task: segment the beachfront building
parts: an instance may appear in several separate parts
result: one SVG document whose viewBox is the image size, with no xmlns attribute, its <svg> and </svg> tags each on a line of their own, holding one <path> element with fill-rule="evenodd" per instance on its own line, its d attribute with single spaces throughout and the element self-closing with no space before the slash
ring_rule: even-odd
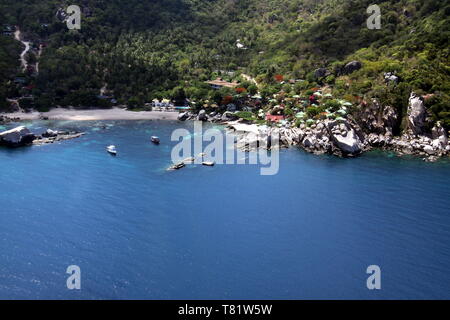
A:
<svg viewBox="0 0 450 320">
<path fill-rule="evenodd" d="M 152 101 L 152 105 L 155 107 L 168 107 L 173 106 L 173 105 L 169 99 L 162 99 L 161 101 L 157 99 L 153 99 Z"/>
<path fill-rule="evenodd" d="M 161 101 L 157 99 L 153 99 L 151 104 L 153 112 L 154 111 L 162 111 L 173 110 L 174 108 L 174 104 L 168 99 L 162 99 Z"/>
<path fill-rule="evenodd" d="M 234 88 L 238 86 L 238 83 L 236 82 L 230 82 L 224 81 L 222 78 L 218 78 L 215 80 L 205 82 L 212 86 L 212 88 L 217 89 L 224 87 Z"/>
</svg>

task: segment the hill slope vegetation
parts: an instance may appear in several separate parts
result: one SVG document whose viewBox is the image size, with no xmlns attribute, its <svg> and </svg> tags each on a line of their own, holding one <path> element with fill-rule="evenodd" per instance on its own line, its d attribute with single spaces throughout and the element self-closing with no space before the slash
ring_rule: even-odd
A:
<svg viewBox="0 0 450 320">
<path fill-rule="evenodd" d="M 58 9 L 67 7 L 70 3 L 66 1 L 42 0 L 28 0 L 22 1 L 4 0 L 0 6 L 0 19 L 9 25 L 19 26 L 29 40 L 45 46 L 39 61 L 39 74 L 20 74 L 16 59 L 19 46 L 8 36 L 1 36 L 0 93 L 0 108 L 7 108 L 6 98 L 30 94 L 34 96 L 35 107 L 44 110 L 52 106 L 107 107 L 111 104 L 98 98 L 99 92 L 105 92 L 131 107 L 138 107 L 155 98 L 164 97 L 178 99 L 186 97 L 199 101 L 212 100 L 219 103 L 234 93 L 229 90 L 212 90 L 203 82 L 219 76 L 227 80 L 240 80 L 243 88 L 250 92 L 260 91 L 261 95 L 268 98 L 282 90 L 285 94 L 308 96 L 312 87 L 331 87 L 334 96 L 352 101 L 359 97 L 366 99 L 376 98 L 384 104 L 392 105 L 403 115 L 405 111 L 411 91 L 430 95 L 427 104 L 434 120 L 441 120 L 449 129 L 450 125 L 449 92 L 450 88 L 449 44 L 450 5 L 448 0 L 402 0 L 378 1 L 382 16 L 381 30 L 369 30 L 365 23 L 369 15 L 365 10 L 374 2 L 370 0 L 156 0 L 149 1 L 135 0 L 85 0 L 78 3 L 83 10 L 81 30 L 69 30 L 56 14 Z M 359 61 L 363 67 L 349 74 L 342 72 L 343 66 L 352 61 Z M 387 85 L 384 76 L 389 71 L 400 79 L 393 85 Z M 15 85 L 13 79 L 17 76 L 25 76 L 28 89 Z M 239 76 L 244 72 L 257 79 L 258 87 Z M 29 55 L 30 61 L 37 60 L 36 50 Z M 291 85 L 287 83 L 290 78 L 303 80 Z M 326 69 L 322 75 L 315 72 L 320 68 Z"/>
</svg>

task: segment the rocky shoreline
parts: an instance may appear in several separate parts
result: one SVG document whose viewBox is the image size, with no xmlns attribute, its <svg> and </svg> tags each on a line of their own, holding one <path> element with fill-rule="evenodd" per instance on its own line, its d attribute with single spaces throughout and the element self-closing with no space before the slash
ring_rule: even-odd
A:
<svg viewBox="0 0 450 320">
<path fill-rule="evenodd" d="M 234 133 L 237 138 L 236 147 L 247 152 L 259 148 L 271 149 L 275 147 L 271 142 L 273 137 L 279 137 L 279 148 L 296 146 L 315 154 L 328 154 L 348 158 L 355 157 L 375 148 L 394 152 L 400 155 L 412 155 L 420 157 L 427 161 L 434 161 L 450 155 L 450 146 L 446 130 L 439 122 L 433 123 L 427 116 L 427 111 L 422 97 L 412 93 L 409 99 L 405 128 L 400 135 L 394 135 L 394 128 L 401 119 L 392 106 L 382 106 L 375 100 L 360 108 L 357 114 L 349 115 L 335 119 L 319 119 L 311 123 L 302 123 L 297 127 L 290 121 L 278 126 L 257 125 L 248 120 L 240 119 L 236 113 L 229 111 L 207 113 L 204 109 L 196 114 L 188 111 L 178 114 L 178 121 L 194 120 L 224 124 L 228 131 Z M 14 147 L 34 144 L 41 145 L 80 137 L 85 133 L 48 130 L 41 135 L 32 134 L 24 125 L 14 129 L 0 133 L 0 145 Z M 1 115 L 0 124 L 21 121 L 19 119 Z"/>
<path fill-rule="evenodd" d="M 85 134 L 84 132 L 66 131 L 56 131 L 48 129 L 48 130 L 41 135 L 37 136 L 35 140 L 33 141 L 33 145 L 40 145 L 49 144 L 61 141 L 75 139 L 80 137 L 84 135 Z"/>
<path fill-rule="evenodd" d="M 56 131 L 48 129 L 40 135 L 35 134 L 30 131 L 26 126 L 20 126 L 0 133 L 0 146 L 10 147 L 13 148 L 34 145 L 43 145 L 57 142 L 67 140 L 78 138 L 85 134 L 81 132 L 63 131 Z"/>
<path fill-rule="evenodd" d="M 21 121 L 21 118 L 17 117 L 9 117 L 4 115 L 0 115 L 0 124 L 5 124 L 13 122 L 17 122 Z"/>
<path fill-rule="evenodd" d="M 279 136 L 279 147 L 288 147 L 297 146 L 308 152 L 316 154 L 329 154 L 345 158 L 355 157 L 375 148 L 395 152 L 399 155 L 412 155 L 420 157 L 425 161 L 433 162 L 442 157 L 450 156 L 450 146 L 447 133 L 439 122 L 429 129 L 431 121 L 427 118 L 427 114 L 422 97 L 412 93 L 409 100 L 406 129 L 398 136 L 393 136 L 394 127 L 399 118 L 394 108 L 390 106 L 383 107 L 375 100 L 361 111 L 357 119 L 350 115 L 345 118 L 319 120 L 310 125 L 302 123 L 298 128 L 289 123 L 279 127 L 269 127 L 265 125 L 257 125 L 239 118 L 232 112 L 206 114 L 204 109 L 197 114 L 187 112 L 179 114 L 179 121 L 194 120 L 207 121 L 226 125 L 228 130 L 237 136 L 237 147 L 242 150 L 249 151 L 256 148 L 272 148 L 270 141 L 272 136 Z"/>
</svg>

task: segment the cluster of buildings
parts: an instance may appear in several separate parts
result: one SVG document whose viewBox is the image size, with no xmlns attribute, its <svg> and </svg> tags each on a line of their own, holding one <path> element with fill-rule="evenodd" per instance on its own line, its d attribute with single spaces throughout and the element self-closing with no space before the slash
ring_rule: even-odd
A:
<svg viewBox="0 0 450 320">
<path fill-rule="evenodd" d="M 251 111 L 260 108 L 262 105 L 262 98 L 260 95 L 256 95 L 252 96 L 250 95 L 246 97 L 238 99 L 235 103 L 231 103 L 226 105 L 227 111 L 233 112 L 237 110 L 237 104 L 243 105 L 242 110 L 245 111 Z M 233 88 L 238 88 L 239 83 L 234 81 L 230 82 L 226 81 L 221 78 L 217 78 L 217 79 L 205 82 L 210 85 L 214 89 L 220 89 L 224 87 Z M 270 113 L 266 113 L 264 117 L 266 121 L 277 122 L 285 120 L 285 116 L 281 114 L 274 115 Z M 292 80 L 294 84 L 296 80 Z"/>
</svg>

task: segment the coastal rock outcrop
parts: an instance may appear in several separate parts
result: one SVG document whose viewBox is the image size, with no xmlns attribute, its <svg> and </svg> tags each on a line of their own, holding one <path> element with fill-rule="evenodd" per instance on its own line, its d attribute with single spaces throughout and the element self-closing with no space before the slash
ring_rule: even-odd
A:
<svg viewBox="0 0 450 320">
<path fill-rule="evenodd" d="M 237 119 L 237 114 L 230 112 L 220 113 L 211 113 L 207 121 L 226 123 L 236 137 L 236 148 L 245 151 L 252 151 L 260 148 L 269 149 L 296 146 L 315 154 L 330 154 L 342 157 L 355 157 L 373 148 L 380 148 L 393 151 L 400 155 L 411 155 L 423 157 L 424 161 L 435 161 L 441 157 L 450 154 L 450 145 L 446 130 L 439 121 L 431 130 L 431 119 L 427 118 L 427 112 L 422 98 L 412 93 L 410 99 L 407 117 L 408 125 L 401 136 L 396 136 L 400 129 L 400 118 L 395 108 L 389 105 L 383 106 L 375 99 L 370 102 L 362 101 L 357 109 L 344 117 L 318 118 L 299 123 L 299 127 L 294 127 L 292 122 L 286 121 L 268 125 L 258 125 L 244 119 Z M 276 136 L 279 143 L 274 140 Z"/>
<path fill-rule="evenodd" d="M 27 128 L 24 126 L 20 126 L 13 129 L 6 131 L 0 133 L 0 145 L 10 147 L 18 147 L 30 145 L 40 145 L 52 143 L 65 140 L 74 139 L 80 137 L 85 134 L 81 132 L 63 131 L 57 131 L 48 129 L 43 133 L 41 135 L 37 135 L 33 133 Z"/>
<path fill-rule="evenodd" d="M 386 149 L 394 151 L 401 155 L 411 155 L 422 156 L 427 161 L 435 161 L 439 157 L 449 154 L 450 148 L 447 141 L 447 144 L 442 143 L 440 139 L 436 139 L 434 140 L 428 137 L 424 136 L 416 136 L 405 134 L 400 137 L 393 138 L 390 144 Z M 446 138 L 442 137 L 443 141 Z"/>
<path fill-rule="evenodd" d="M 47 129 L 43 134 L 42 132 L 42 137 L 48 138 L 52 137 L 56 137 L 58 135 L 58 131 L 50 130 L 52 129 Z"/>
<path fill-rule="evenodd" d="M 329 132 L 331 140 L 336 148 L 335 149 L 334 154 L 345 156 L 354 156 L 358 155 L 362 152 L 363 148 L 363 144 L 356 132 L 356 130 L 352 127 L 348 121 L 344 121 L 333 121 L 327 123 L 327 128 Z"/>
<path fill-rule="evenodd" d="M 384 129 L 384 133 L 392 136 L 393 132 L 394 129 L 398 122 L 398 115 L 396 111 L 393 107 L 389 106 L 385 106 L 383 109 L 382 115 L 381 119 L 383 124 Z"/>
<path fill-rule="evenodd" d="M 407 112 L 408 118 L 408 128 L 413 135 L 420 135 L 424 133 L 424 128 L 426 121 L 426 111 L 422 97 L 419 96 L 412 92 L 409 99 L 409 103 Z"/>
<path fill-rule="evenodd" d="M 310 128 L 303 124 L 299 129 L 298 136 L 299 146 L 303 148 L 307 151 L 315 154 L 332 153 L 332 145 L 326 124 L 324 122 L 320 122 L 317 124 L 313 124 Z"/>
<path fill-rule="evenodd" d="M 35 140 L 33 142 L 34 145 L 40 145 L 49 144 L 61 141 L 74 139 L 83 136 L 84 134 L 83 132 L 61 131 L 56 131 L 49 129 L 48 129 L 40 136 L 36 136 Z"/>
<path fill-rule="evenodd" d="M 375 100 L 369 105 L 362 109 L 358 116 L 358 122 L 364 131 L 366 136 L 365 140 L 370 147 L 380 147 L 384 149 L 393 151 L 400 155 L 411 155 L 422 156 L 427 161 L 435 161 L 438 157 L 446 155 L 450 150 L 448 143 L 448 138 L 445 130 L 439 122 L 430 131 L 426 115 L 427 113 L 422 98 L 412 92 L 408 108 L 407 120 L 408 124 L 404 133 L 398 137 L 394 137 L 393 133 L 399 122 L 398 116 L 396 111 L 393 107 L 387 106 L 383 107 Z"/>
<path fill-rule="evenodd" d="M 299 127 L 300 133 L 298 138 L 299 146 L 303 148 L 307 151 L 316 154 L 322 154 L 327 153 L 342 157 L 351 157 L 359 155 L 365 148 L 365 142 L 361 130 L 356 124 L 349 120 L 345 119 L 346 120 L 323 120 L 316 123 L 309 127 L 302 125 Z"/>
<path fill-rule="evenodd" d="M 0 145 L 11 147 L 18 147 L 32 144 L 36 137 L 29 129 L 24 126 L 20 126 L 13 129 L 6 131 L 0 133 Z"/>
<path fill-rule="evenodd" d="M 0 116 L 0 124 L 4 124 L 12 122 L 16 122 L 20 121 L 20 118 L 11 118 L 7 116 L 1 115 Z"/>
<path fill-rule="evenodd" d="M 297 145 L 309 152 L 316 154 L 321 154 L 328 153 L 343 157 L 351 157 L 359 155 L 366 147 L 363 139 L 356 124 L 352 124 L 347 120 L 323 120 L 309 127 L 303 124 L 298 128 L 278 128 L 258 127 L 257 125 L 237 124 L 230 125 L 236 135 L 237 139 L 237 148 L 246 151 L 250 151 L 259 148 L 269 149 L 277 147 L 274 139 L 276 136 L 279 141 L 278 147 L 281 148 Z"/>
<path fill-rule="evenodd" d="M 367 133 L 386 134 L 392 134 L 395 126 L 397 125 L 398 117 L 396 110 L 393 107 L 389 106 L 382 107 L 378 101 L 374 99 L 372 102 L 362 109 L 358 116 L 358 122 L 363 130 Z"/>
<path fill-rule="evenodd" d="M 432 134 L 433 143 L 438 147 L 445 148 L 443 149 L 448 148 L 448 142 L 449 142 L 446 130 L 445 129 L 441 124 L 440 122 L 437 122 L 435 126 L 433 127 L 431 132 Z"/>
</svg>

